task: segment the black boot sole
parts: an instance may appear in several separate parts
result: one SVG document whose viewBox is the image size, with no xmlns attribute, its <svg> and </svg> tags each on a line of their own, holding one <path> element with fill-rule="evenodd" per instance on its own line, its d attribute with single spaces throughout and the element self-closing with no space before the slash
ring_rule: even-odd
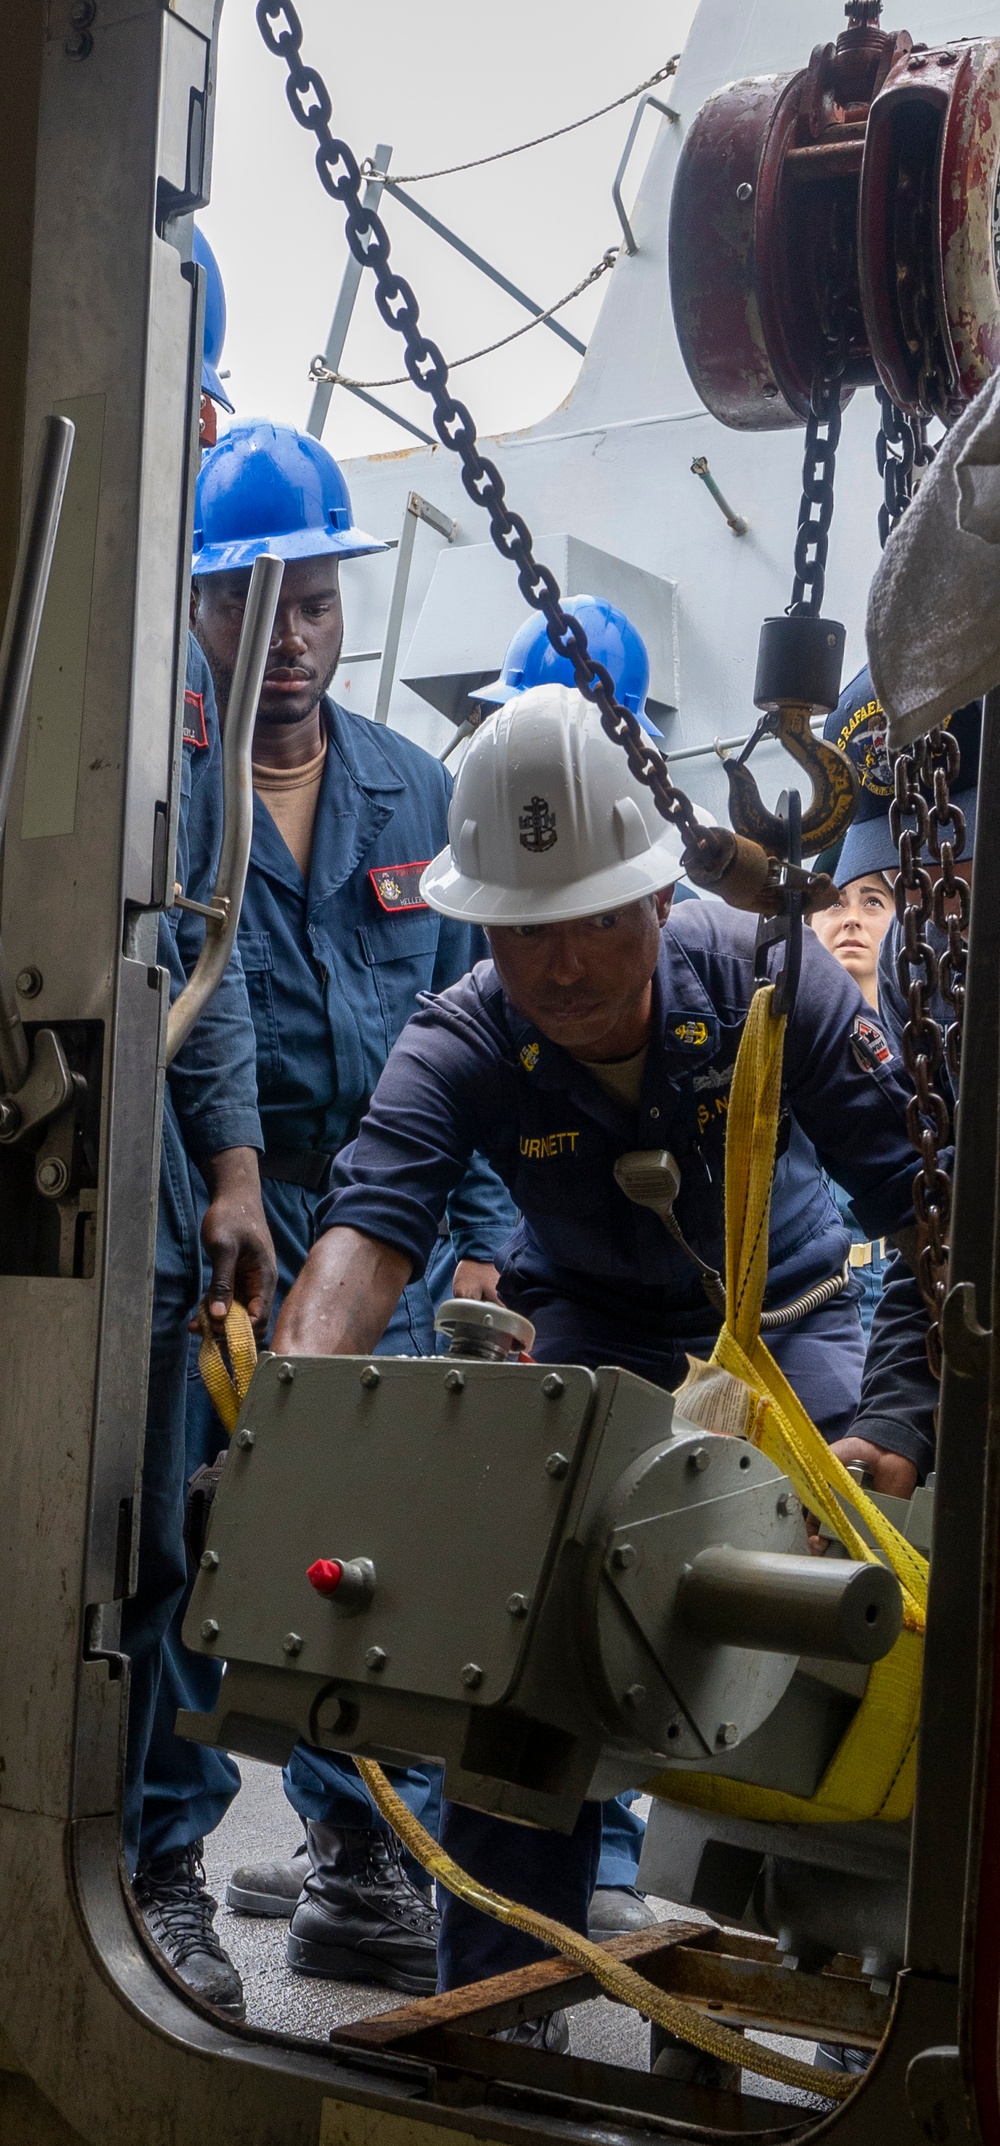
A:
<svg viewBox="0 0 1000 2146">
<path fill-rule="evenodd" d="M 370 1953 L 300 1938 L 290 1933 L 286 1948 L 286 1962 L 293 1971 L 318 1978 L 357 1984 L 376 1983 L 417 1996 L 430 1996 L 436 1993 L 436 1972 L 422 1975 L 409 1972 Z"/>
<path fill-rule="evenodd" d="M 214 2004 L 191 1989 L 190 1985 L 185 1985 L 189 1993 L 202 2008 L 227 2020 L 244 2024 L 246 2020 L 246 2001 L 230 2004 Z"/>
<path fill-rule="evenodd" d="M 244 1915 L 289 1920 L 297 1905 L 300 1895 L 290 1896 L 251 1891 L 228 1884 L 226 1889 L 225 1904 L 232 1911 Z"/>
</svg>

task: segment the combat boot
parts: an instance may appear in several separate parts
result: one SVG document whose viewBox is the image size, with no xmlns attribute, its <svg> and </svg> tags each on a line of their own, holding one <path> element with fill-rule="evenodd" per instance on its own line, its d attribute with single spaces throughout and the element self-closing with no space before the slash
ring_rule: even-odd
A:
<svg viewBox="0 0 1000 2146">
<path fill-rule="evenodd" d="M 430 1995 L 436 1990 L 437 1913 L 405 1873 L 395 1836 L 368 1828 L 341 1829 L 328 1824 L 307 1824 L 307 1842 L 311 1868 L 290 1925 L 285 1958 L 291 1968 L 300 1973 L 355 1983 L 378 1982 L 411 1994 Z"/>
<path fill-rule="evenodd" d="M 133 1894 L 153 1941 L 170 1966 L 200 2001 L 236 2020 L 245 2019 L 245 1997 L 240 1975 L 219 1941 L 212 1926 L 218 1904 L 207 1890 L 201 1856 L 204 1842 L 200 1841 L 144 1862 L 135 1876 Z"/>
<path fill-rule="evenodd" d="M 289 1919 L 302 1892 L 310 1867 L 307 1842 L 303 1841 L 291 1857 L 238 1868 L 233 1871 L 226 1888 L 226 1905 L 233 1911 L 241 1914 Z"/>
<path fill-rule="evenodd" d="M 657 1918 L 641 1894 L 631 1886 L 598 1887 L 592 1897 L 589 1910 L 588 1933 L 592 1941 L 601 1942 L 612 1937 L 629 1934 L 656 1924 Z"/>
<path fill-rule="evenodd" d="M 684 2042 L 681 2038 L 652 2022 L 650 2029 L 650 2070 L 655 2076 L 683 2084 L 700 2086 L 718 2091 L 738 2092 L 740 2085 L 740 2068 Z"/>
<path fill-rule="evenodd" d="M 567 2053 L 570 2048 L 570 2032 L 567 2014 L 561 2009 L 541 2017 L 531 2017 L 508 2028 L 496 2030 L 492 2038 L 503 2040 L 517 2045 L 544 2049 L 554 2053 Z"/>
</svg>

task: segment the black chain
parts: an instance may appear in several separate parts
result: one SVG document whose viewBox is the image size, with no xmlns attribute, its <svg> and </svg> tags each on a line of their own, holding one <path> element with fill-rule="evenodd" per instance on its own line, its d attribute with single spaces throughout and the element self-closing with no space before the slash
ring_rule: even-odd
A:
<svg viewBox="0 0 1000 2146">
<path fill-rule="evenodd" d="M 926 1346 L 932 1377 L 939 1380 L 942 1368 L 941 1315 L 948 1284 L 952 1187 L 939 1155 L 952 1133 L 951 1115 L 939 1081 L 944 1065 L 957 1099 L 965 993 L 969 889 L 954 871 L 955 856 L 965 845 L 965 820 L 949 794 L 961 764 L 958 744 L 948 731 L 937 728 L 895 759 L 890 829 L 900 857 L 893 898 L 902 933 L 895 971 L 908 1008 L 900 1048 L 915 1089 L 906 1114 L 908 1135 L 921 1160 L 912 1186 L 918 1233 L 917 1275 L 929 1316 Z M 915 414 L 904 413 L 881 384 L 876 390 L 881 415 L 875 455 L 885 491 L 877 523 L 883 548 L 912 499 L 918 475 L 935 457 L 926 437 L 927 417 L 946 410 L 948 376 L 940 345 L 931 272 L 933 207 L 930 160 L 919 156 L 915 165 L 901 164 L 897 188 L 897 249 L 912 271 L 898 278 L 898 291 L 907 341 L 919 354 Z M 930 1002 L 937 992 L 952 1013 L 946 1029 L 930 1013 Z M 926 928 L 931 921 L 948 940 L 940 960 Z M 925 846 L 941 874 L 935 887 L 921 858 Z"/>
<path fill-rule="evenodd" d="M 957 1097 L 965 994 L 969 889 L 954 870 L 956 853 L 965 846 L 965 819 L 949 794 L 961 764 L 957 741 L 947 730 L 935 729 L 894 762 L 895 793 L 890 810 L 890 827 L 901 865 L 894 887 L 896 913 L 902 927 L 902 942 L 896 958 L 897 977 L 909 1009 L 901 1040 L 902 1056 L 915 1086 L 906 1117 L 908 1135 L 921 1160 L 914 1184 L 914 1204 L 920 1240 L 917 1274 L 930 1317 L 926 1348 L 933 1377 L 941 1377 L 940 1320 L 948 1279 L 951 1182 L 938 1157 L 952 1132 L 949 1108 L 937 1083 L 942 1064 L 946 1065 Z M 929 1011 L 930 1000 L 938 991 L 953 1013 L 946 1032 Z M 931 920 L 949 941 L 940 961 L 925 929 Z M 941 874 L 935 887 L 920 857 L 925 843 Z"/>
<path fill-rule="evenodd" d="M 914 398 L 922 413 L 947 418 L 950 412 L 951 370 L 940 332 L 934 276 L 936 209 L 936 162 L 918 136 L 901 157 L 896 181 L 894 246 L 897 296 L 903 340 L 918 359 Z"/>
<path fill-rule="evenodd" d="M 794 578 L 789 613 L 819 616 L 822 612 L 830 526 L 833 514 L 835 466 L 842 425 L 842 388 L 849 347 L 852 314 L 856 308 L 856 237 L 848 200 L 838 195 L 833 203 L 824 270 L 820 278 L 820 346 L 813 380 L 806 432 L 801 501 L 794 553 Z"/>
<path fill-rule="evenodd" d="M 955 858 L 965 844 L 965 818 L 949 795 L 961 765 L 958 743 L 949 732 L 937 728 L 895 759 L 890 829 L 899 854 L 899 870 L 894 889 L 895 910 L 903 931 L 895 969 L 909 1012 L 901 1038 L 901 1052 L 915 1089 L 906 1114 L 907 1132 L 921 1159 L 913 1187 L 919 1238 L 917 1275 L 930 1318 L 925 1346 L 932 1375 L 938 1380 L 942 1364 L 940 1317 L 947 1289 L 952 1196 L 950 1178 L 938 1155 L 951 1136 L 951 1115 L 937 1080 L 945 1064 L 957 1097 L 965 994 L 969 889 L 954 871 Z M 915 470 L 927 465 L 935 452 L 926 442 L 924 418 L 907 416 L 881 386 L 876 390 L 881 412 L 876 461 L 884 481 L 884 500 L 878 515 L 882 547 L 912 499 Z M 937 991 L 953 1015 L 945 1031 L 930 1012 L 930 1002 Z M 940 960 L 925 928 L 932 920 L 948 941 Z M 920 858 L 925 845 L 941 874 L 936 886 Z"/>
<path fill-rule="evenodd" d="M 876 390 L 881 419 L 876 441 L 876 457 L 879 474 L 883 480 L 884 497 L 878 518 L 879 541 L 883 548 L 911 501 L 917 479 L 915 474 L 929 466 L 936 452 L 926 440 L 926 420 L 920 416 L 910 416 L 898 407 L 886 389 L 879 383 Z"/>
<path fill-rule="evenodd" d="M 506 504 L 504 481 L 496 464 L 480 453 L 472 414 L 448 390 L 448 367 L 437 345 L 420 331 L 418 302 L 410 285 L 390 268 L 390 238 L 379 216 L 361 203 L 362 170 L 348 145 L 331 133 L 332 101 L 319 71 L 301 60 L 303 29 L 292 0 L 258 0 L 256 18 L 266 46 L 287 65 L 286 95 L 294 117 L 317 139 L 316 167 L 325 192 L 346 209 L 346 238 L 356 261 L 374 272 L 376 305 L 385 324 L 403 336 L 406 369 L 411 381 L 432 399 L 434 428 L 441 442 L 460 457 L 463 484 L 471 500 L 487 512 L 492 539 L 500 552 L 516 566 L 519 589 L 528 604 L 543 614 L 553 648 L 570 662 L 578 690 L 597 707 L 605 733 L 624 750 L 632 776 L 650 789 L 659 814 L 680 830 L 687 852 L 715 862 L 719 854 L 719 830 L 700 827 L 688 797 L 670 781 L 666 760 L 652 745 L 633 714 L 616 702 L 610 673 L 590 655 L 582 624 L 563 609 L 558 585 L 551 571 L 534 559 L 531 533 L 523 519 Z"/>
<path fill-rule="evenodd" d="M 938 1156 L 952 1132 L 951 1115 L 937 1080 L 945 1064 L 957 1097 L 967 959 L 968 889 L 954 871 L 955 856 L 965 845 L 965 820 L 949 794 L 959 770 L 959 747 L 950 733 L 937 728 L 895 759 L 890 829 L 900 857 L 893 898 L 903 934 L 895 969 L 909 1012 L 901 1038 L 901 1052 L 915 1089 L 907 1108 L 907 1132 L 921 1159 L 913 1187 L 919 1242 L 917 1274 L 929 1315 L 926 1348 L 932 1376 L 939 1380 L 942 1364 L 940 1321 L 948 1277 L 952 1183 Z M 912 499 L 917 473 L 933 460 L 934 450 L 926 440 L 926 417 L 904 413 L 881 384 L 876 389 L 881 419 L 875 455 L 885 491 L 877 523 L 882 548 Z M 943 996 L 953 1015 L 945 1031 L 928 1010 L 935 992 Z M 940 960 L 925 928 L 931 920 L 948 938 L 947 950 Z M 920 858 L 925 845 L 942 872 L 936 887 Z M 926 347 L 921 368 L 921 401 L 928 387 Z"/>
</svg>

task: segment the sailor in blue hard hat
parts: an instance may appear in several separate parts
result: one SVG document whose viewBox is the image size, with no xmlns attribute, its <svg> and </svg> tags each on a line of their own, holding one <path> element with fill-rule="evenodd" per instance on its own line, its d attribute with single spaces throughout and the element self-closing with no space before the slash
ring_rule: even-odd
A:
<svg viewBox="0 0 1000 2146">
<path fill-rule="evenodd" d="M 563 599 L 563 609 L 578 619 L 586 635 L 589 654 L 606 668 L 613 680 L 617 701 L 633 713 L 650 736 L 659 739 L 661 735 L 645 711 L 650 673 L 648 654 L 642 636 L 624 612 L 610 602 L 587 594 Z M 487 713 L 534 686 L 555 683 L 575 687 L 576 681 L 569 658 L 559 654 L 550 640 L 545 619 L 540 613 L 532 613 L 515 632 L 505 655 L 501 677 L 493 684 L 476 691 L 472 697 Z"/>
<path fill-rule="evenodd" d="M 254 833 L 238 938 L 257 1038 L 257 1081 L 265 1151 L 261 1160 L 262 1196 L 278 1254 L 280 1303 L 308 1256 L 315 1213 L 339 1150 L 354 1136 L 391 1047 L 422 994 L 456 983 L 486 950 L 482 935 L 429 909 L 418 884 L 426 862 L 447 841 L 448 771 L 412 741 L 339 705 L 330 692 L 343 642 L 339 563 L 386 547 L 356 526 L 344 474 L 321 442 L 290 427 L 259 420 L 235 425 L 203 460 L 196 494 L 193 625 L 209 661 L 224 722 L 252 563 L 264 551 L 286 561 L 253 745 Z M 301 1972 L 428 1993 L 436 1986 L 436 1919 L 350 1760 L 299 1744 L 286 1771 L 286 1789 L 307 1837 L 298 1855 L 235 1870 L 226 1897 L 238 1911 L 291 1918 L 287 1958 Z M 483 1296 L 495 1292 L 498 1255 L 516 1220 L 507 1193 L 481 1161 L 468 1171 L 449 1213 L 451 1255 L 448 1294 Z M 433 1304 L 422 1280 L 409 1288 L 382 1346 L 389 1354 L 434 1354 Z M 433 1827 L 437 1777 L 415 1768 L 396 1779 L 409 1806 Z M 207 1402 L 196 1395 L 189 1413 L 191 1447 L 218 1452 L 222 1435 L 196 1423 Z"/>
<path fill-rule="evenodd" d="M 291 427 L 256 418 L 233 426 L 202 464 L 197 484 L 192 574 L 195 579 L 250 568 L 256 558 L 267 551 L 286 560 L 353 557 L 385 550 L 387 543 L 354 527 L 349 493 L 339 465 L 320 441 Z"/>
<path fill-rule="evenodd" d="M 194 225 L 192 252 L 194 260 L 204 270 L 206 282 L 201 388 L 200 437 L 202 448 L 215 446 L 217 438 L 216 404 L 233 415 L 233 405 L 225 393 L 219 368 L 223 352 L 226 330 L 226 303 L 221 273 L 214 252 L 201 230 Z"/>
<path fill-rule="evenodd" d="M 178 1707 L 201 1711 L 218 1697 L 219 1668 L 183 1648 L 180 1625 L 188 1579 L 183 1527 L 184 1485 L 205 1454 L 188 1450 L 186 1415 L 190 1316 L 201 1296 L 218 1332 L 233 1296 L 247 1306 L 261 1340 L 267 1331 L 276 1275 L 274 1251 L 262 1203 L 258 1159 L 263 1143 L 257 1106 L 256 1039 L 242 966 L 235 955 L 196 1025 L 166 1073 L 136 1585 L 122 1603 L 121 1642 L 131 1664 L 123 1801 L 123 1855 L 134 1876 L 134 1897 L 159 1952 L 195 1996 L 234 2018 L 245 2014 L 241 1978 L 212 1925 L 216 1903 L 207 1890 L 201 1856 L 203 1837 L 218 1823 L 240 1783 L 236 1765 L 222 1751 L 197 1755 L 173 1733 Z M 198 642 L 188 635 L 174 875 L 195 909 L 164 911 L 158 921 L 157 961 L 169 978 L 172 999 L 183 987 L 201 951 L 205 926 L 195 910 L 210 900 L 216 880 L 223 824 L 222 746 L 211 676 Z M 217 371 L 225 329 L 225 306 L 218 266 L 197 230 L 193 250 L 207 277 L 200 431 L 215 439 L 215 402 L 229 406 Z"/>
</svg>

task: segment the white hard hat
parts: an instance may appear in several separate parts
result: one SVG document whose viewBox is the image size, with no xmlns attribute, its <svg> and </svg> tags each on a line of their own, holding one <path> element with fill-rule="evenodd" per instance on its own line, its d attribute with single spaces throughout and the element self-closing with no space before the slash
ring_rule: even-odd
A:
<svg viewBox="0 0 1000 2146">
<path fill-rule="evenodd" d="M 450 843 L 424 870 L 420 893 L 433 909 L 460 920 L 497 926 L 574 920 L 628 905 L 671 884 L 679 875 L 682 844 L 677 830 L 658 813 L 651 791 L 632 776 L 623 749 L 605 735 L 597 709 L 573 688 L 551 683 L 520 694 L 474 733 L 457 776 L 448 819 Z"/>
</svg>

